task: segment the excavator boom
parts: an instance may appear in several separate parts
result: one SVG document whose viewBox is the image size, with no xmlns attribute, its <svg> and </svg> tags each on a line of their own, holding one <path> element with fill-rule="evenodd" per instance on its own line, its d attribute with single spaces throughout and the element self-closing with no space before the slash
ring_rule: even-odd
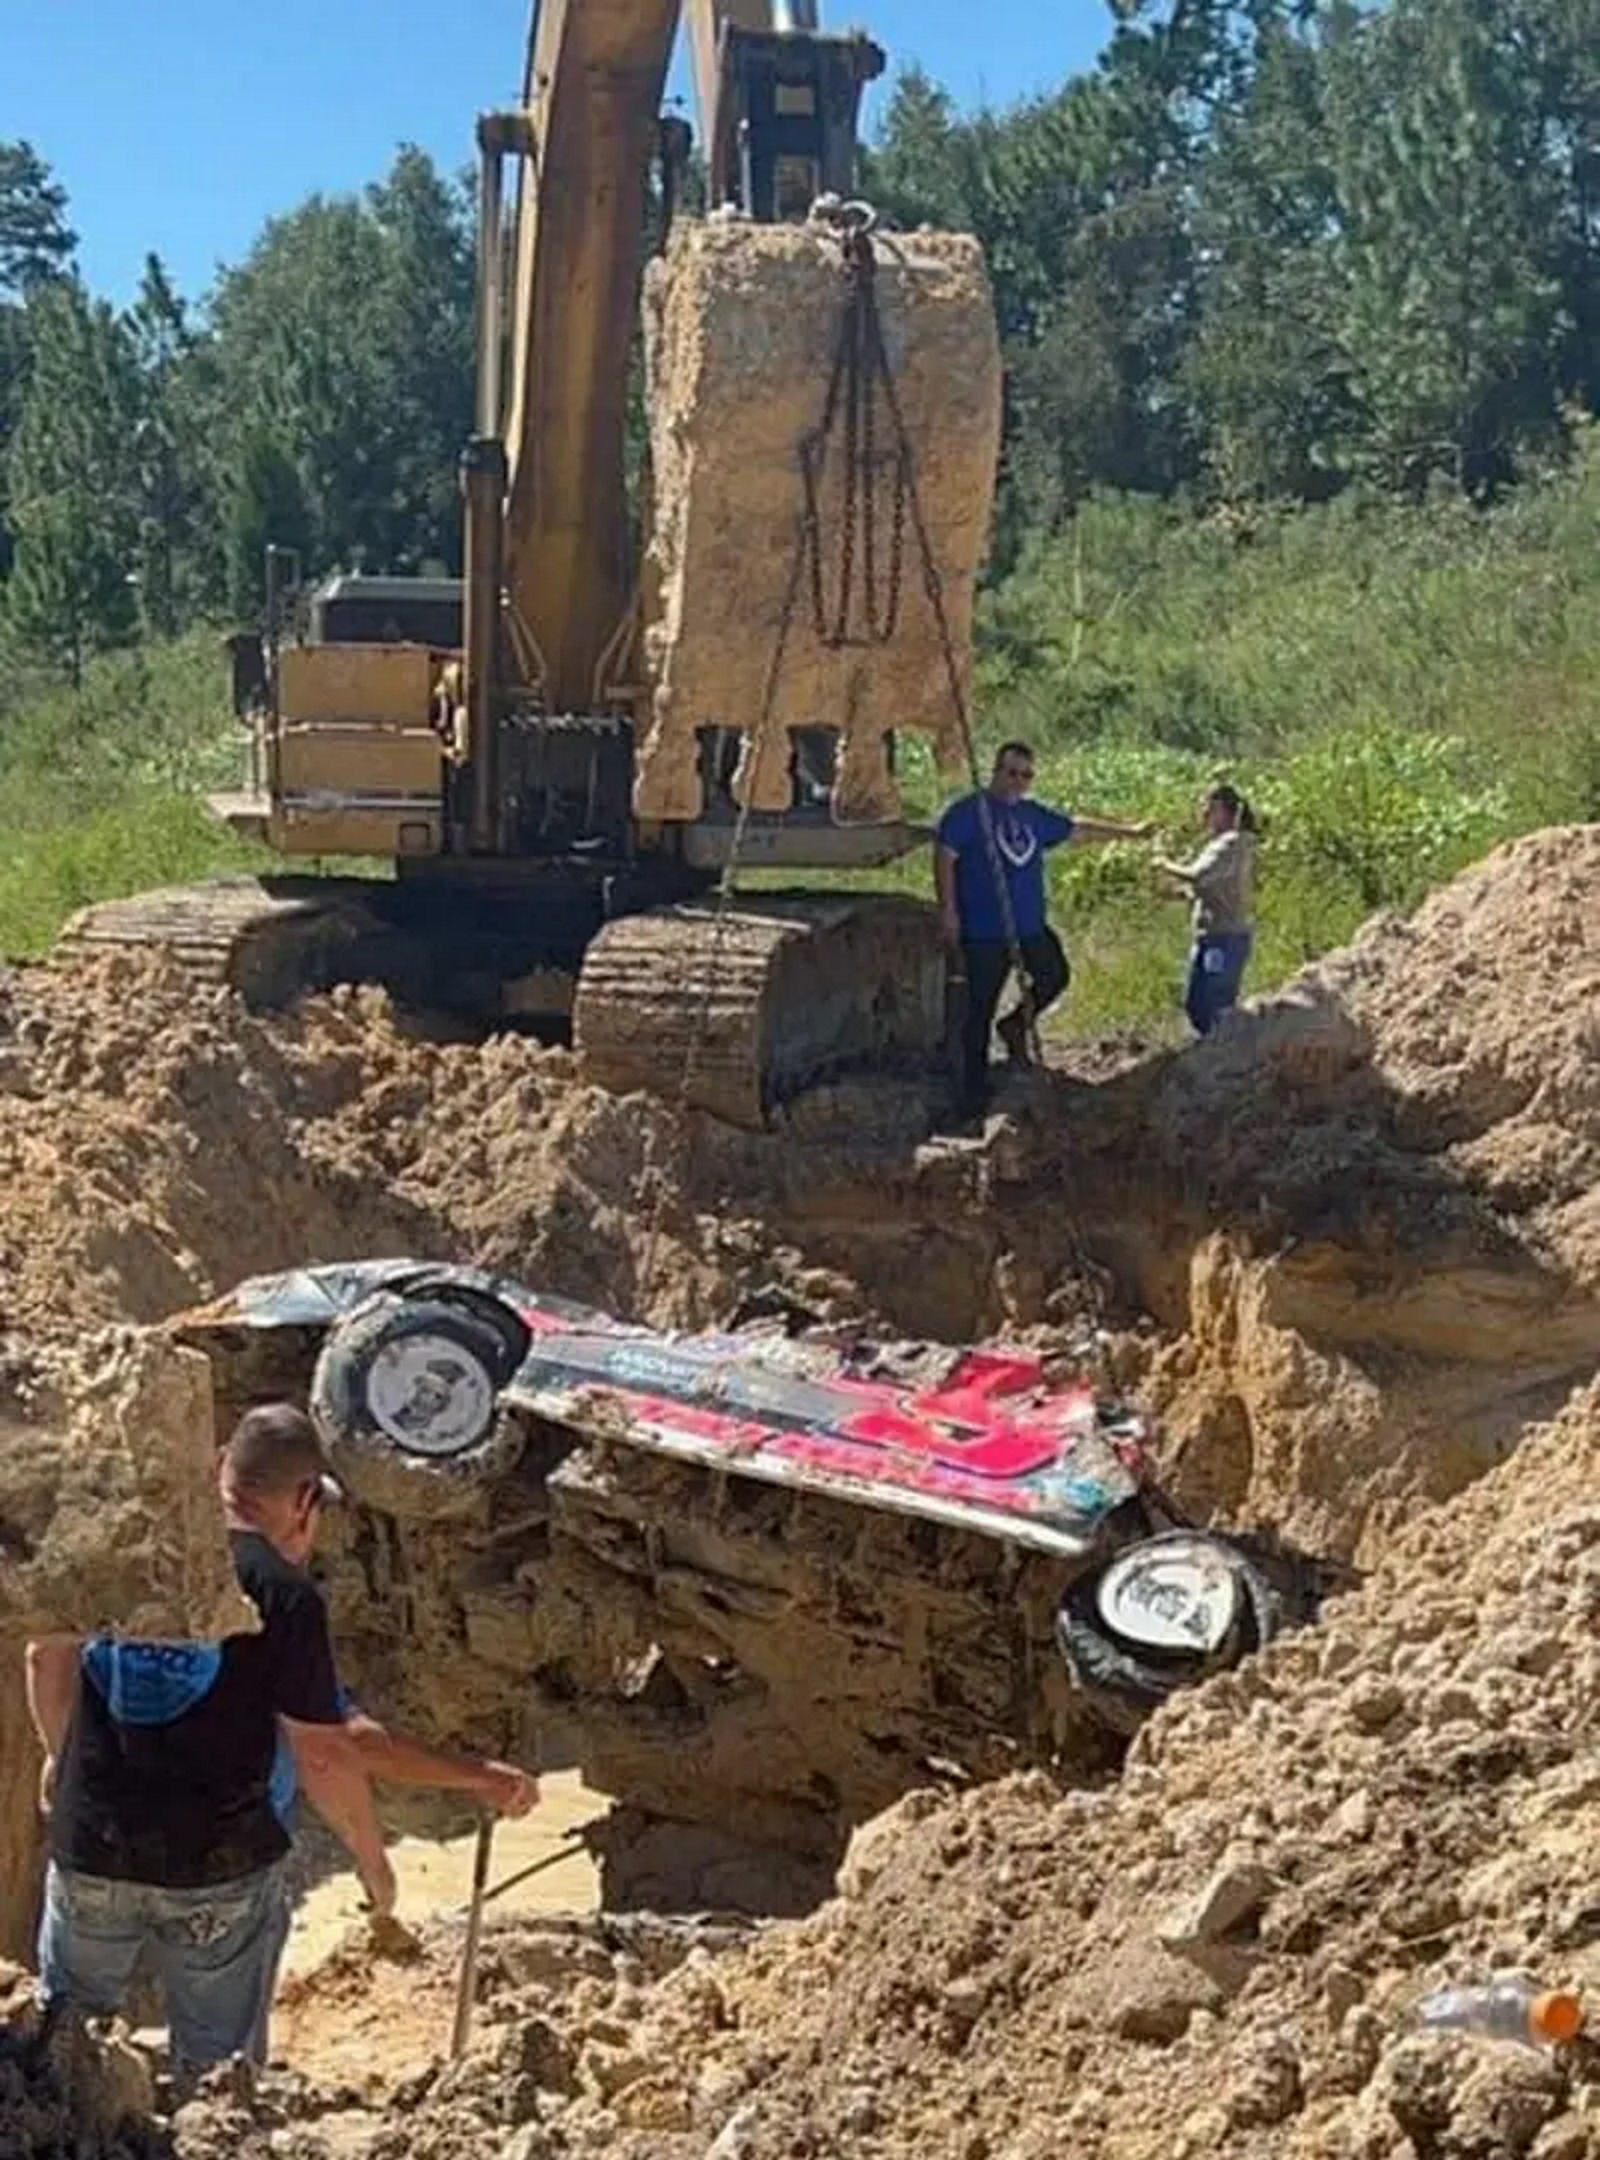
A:
<svg viewBox="0 0 1600 2160">
<path fill-rule="evenodd" d="M 542 0 L 532 37 L 526 107 L 530 138 L 522 164 L 515 232 L 515 274 L 508 338 L 511 392 L 506 426 L 505 589 L 513 635 L 528 634 L 548 711 L 585 714 L 594 707 L 600 663 L 632 597 L 634 570 L 624 475 L 628 358 L 634 332 L 650 163 L 679 0 Z"/>
</svg>

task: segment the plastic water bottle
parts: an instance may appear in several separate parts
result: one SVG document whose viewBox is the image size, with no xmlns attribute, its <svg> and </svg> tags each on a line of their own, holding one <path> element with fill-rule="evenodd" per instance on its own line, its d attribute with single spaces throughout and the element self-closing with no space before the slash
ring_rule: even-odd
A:
<svg viewBox="0 0 1600 2160">
<path fill-rule="evenodd" d="M 1419 2007 L 1419 2021 L 1427 2029 L 1458 2032 L 1520 2044 L 1535 2049 L 1547 2049 L 1575 2038 L 1583 2023 L 1582 2000 L 1569 1990 L 1545 1989 L 1526 1975 L 1505 1973 L 1482 1985 L 1444 1988 L 1428 1996 Z"/>
</svg>

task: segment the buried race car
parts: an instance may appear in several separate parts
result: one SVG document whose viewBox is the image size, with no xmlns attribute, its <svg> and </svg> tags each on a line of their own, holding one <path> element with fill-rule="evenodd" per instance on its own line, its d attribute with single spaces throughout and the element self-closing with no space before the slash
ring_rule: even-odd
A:
<svg viewBox="0 0 1600 2160">
<path fill-rule="evenodd" d="M 1304 1563 L 1181 1523 L 1146 1471 L 1147 1420 L 1022 1350 L 869 1341 L 850 1331 L 772 1321 L 723 1333 L 663 1334 L 472 1269 L 397 1260 L 322 1266 L 255 1280 L 169 1325 L 211 1357 L 222 1415 L 273 1392 L 309 1400 L 347 1499 L 327 1543 L 335 1621 L 359 1694 L 443 1737 L 527 1754 L 533 1732 L 574 1754 L 589 1782 L 621 1803 L 632 1869 L 612 1829 L 605 1894 L 613 1905 L 667 1897 L 655 1833 L 786 1854 L 792 1882 L 766 1905 L 802 1904 L 821 1891 L 851 1826 L 912 1787 L 1041 1765 L 1076 1775 L 1108 1767 L 1124 1734 L 1174 1690 L 1234 1663 L 1313 1610 L 1320 1583 Z"/>
</svg>

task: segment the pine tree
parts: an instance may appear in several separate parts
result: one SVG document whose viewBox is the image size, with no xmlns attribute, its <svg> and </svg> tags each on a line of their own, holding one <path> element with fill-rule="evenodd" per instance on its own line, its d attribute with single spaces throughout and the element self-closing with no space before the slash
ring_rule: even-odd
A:
<svg viewBox="0 0 1600 2160">
<path fill-rule="evenodd" d="M 1200 170 L 1193 216 L 1199 269 L 1199 328 L 1184 369 L 1212 482 L 1226 498 L 1316 499 L 1335 493 L 1348 477 L 1357 417 L 1343 332 L 1345 274 L 1337 192 L 1328 149 L 1322 62 L 1318 46 L 1287 20 L 1270 19 L 1259 26 L 1251 69 L 1236 106 L 1217 115 Z"/>
<path fill-rule="evenodd" d="M 1366 415 L 1363 461 L 1387 485 L 1414 491 L 1435 471 L 1476 493 L 1514 477 L 1520 447 L 1553 435 L 1557 426 L 1557 358 L 1564 330 L 1556 262 L 1560 198 L 1548 159 L 1537 82 L 1514 33 L 1515 0 L 1398 0 L 1384 15 L 1348 20 L 1329 52 L 1330 157 L 1340 198 L 1347 274 L 1343 332 Z"/>
<path fill-rule="evenodd" d="M 64 189 L 51 178 L 49 167 L 27 141 L 0 141 L 0 295 L 27 296 L 66 271 L 76 245 L 76 236 L 66 222 L 67 201 Z"/>
<path fill-rule="evenodd" d="M 186 424 L 185 369 L 195 346 L 184 303 L 174 290 L 158 255 L 147 256 L 139 294 L 125 324 L 138 374 L 138 414 L 131 432 L 138 515 L 137 576 L 139 603 L 145 628 L 156 635 L 172 636 L 187 616 L 192 581 L 188 574 L 200 493 Z"/>
<path fill-rule="evenodd" d="M 270 544 L 296 553 L 305 568 L 313 564 L 313 526 L 299 474 L 286 448 L 263 426 L 247 435 L 226 478 L 222 509 L 228 602 L 231 615 L 239 623 L 263 623 L 266 549 Z"/>
<path fill-rule="evenodd" d="M 48 167 L 27 141 L 0 142 L 0 582 L 10 573 L 13 549 L 8 510 L 10 448 L 21 414 L 30 361 L 23 299 L 61 274 L 69 262 L 77 240 L 66 222 L 66 192 L 51 179 Z"/>
<path fill-rule="evenodd" d="M 138 515 L 132 439 L 139 403 L 137 371 L 125 328 L 108 305 L 92 301 L 77 280 L 59 280 L 36 291 L 26 310 L 31 372 L 10 462 L 15 561 L 8 587 L 8 615 L 19 636 L 77 684 L 89 652 L 126 641 L 138 628 L 133 576 L 137 562 Z"/>
</svg>

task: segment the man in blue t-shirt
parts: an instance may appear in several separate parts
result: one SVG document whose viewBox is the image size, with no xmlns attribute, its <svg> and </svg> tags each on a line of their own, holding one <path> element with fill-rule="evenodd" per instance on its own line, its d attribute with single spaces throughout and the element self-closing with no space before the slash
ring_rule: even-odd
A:
<svg viewBox="0 0 1600 2160">
<path fill-rule="evenodd" d="M 1047 922 L 1044 856 L 1062 844 L 1145 839 L 1153 828 L 1099 817 L 1071 816 L 1030 799 L 1034 757 L 1028 744 L 1012 741 L 999 748 L 987 789 L 958 800 L 945 810 L 936 831 L 935 880 L 946 942 L 960 951 L 964 963 L 966 1002 L 962 1034 L 962 1114 L 976 1117 L 986 1103 L 989 1038 L 1016 944 L 1028 979 L 1017 1006 L 999 1022 L 999 1033 L 1013 1061 L 1026 1061 L 1029 1026 L 1066 988 L 1070 971 L 1063 947 Z"/>
</svg>

